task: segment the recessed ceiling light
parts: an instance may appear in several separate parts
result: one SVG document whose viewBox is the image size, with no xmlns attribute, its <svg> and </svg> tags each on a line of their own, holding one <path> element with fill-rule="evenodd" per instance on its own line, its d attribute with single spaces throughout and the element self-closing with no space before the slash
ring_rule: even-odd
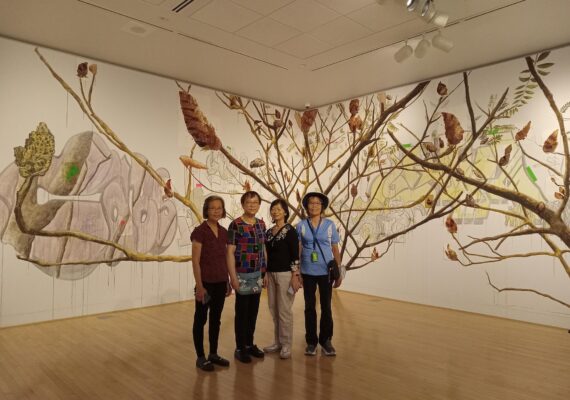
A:
<svg viewBox="0 0 570 400">
<path fill-rule="evenodd" d="M 122 27 L 121 30 L 128 33 L 138 36 L 143 37 L 147 36 L 155 30 L 152 26 L 141 23 L 134 21 L 130 21 Z"/>
</svg>

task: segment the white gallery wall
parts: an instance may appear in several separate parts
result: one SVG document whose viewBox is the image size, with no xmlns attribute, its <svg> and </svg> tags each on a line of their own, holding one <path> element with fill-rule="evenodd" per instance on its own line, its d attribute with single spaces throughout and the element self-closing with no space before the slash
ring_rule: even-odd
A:
<svg viewBox="0 0 570 400">
<path fill-rule="evenodd" d="M 377 261 L 361 269 L 349 272 L 342 288 L 347 290 L 396 299 L 570 328 L 570 309 L 532 293 L 497 293 L 488 285 L 486 271 L 498 287 L 523 287 L 545 292 L 570 303 L 570 279 L 561 266 L 548 257 L 517 258 L 493 264 L 464 267 L 445 258 L 444 249 L 451 240 L 440 219 L 400 237 L 389 251 Z M 65 279 L 41 270 L 32 263 L 18 260 L 14 247 L 3 237 L 0 257 L 0 327 L 180 301 L 193 298 L 193 283 L 191 263 L 123 262 L 115 266 L 97 265 L 85 276 L 70 275 Z M 176 191 L 184 193 L 188 175 L 177 157 L 189 153 L 194 143 L 187 131 L 180 108 L 177 86 L 174 81 L 98 62 L 98 70 L 93 97 L 94 110 L 119 136 L 132 151 L 144 155 L 154 167 L 167 170 Z M 14 161 L 13 147 L 23 146 L 28 134 L 44 121 L 56 139 L 56 156 L 61 153 L 66 142 L 76 134 L 93 130 L 91 123 L 40 61 L 31 45 L 0 38 L 0 135 L 3 145 L 0 149 L 0 171 L 5 171 Z M 191 93 L 223 142 L 237 158 L 247 163 L 259 156 L 244 118 L 223 105 L 213 91 L 193 86 Z M 208 164 L 208 172 L 202 171 L 197 176 L 204 185 L 193 185 L 193 199 L 199 208 L 210 187 L 223 193 L 230 215 L 240 215 L 239 194 L 243 189 L 232 181 L 233 171 L 218 153 L 196 150 L 193 158 Z M 519 72 L 526 68 L 524 59 L 472 71 L 470 76 L 471 92 L 476 104 L 486 110 L 491 95 L 500 95 L 507 86 L 513 88 L 518 85 Z M 534 142 L 537 148 L 555 128 L 555 121 L 543 97 L 536 95 L 511 122 L 521 127 L 529 120 L 533 121 Z M 549 59 L 556 64 L 546 79 L 560 105 L 570 101 L 570 85 L 564 75 L 570 64 L 570 48 L 552 52 Z M 176 212 L 176 234 L 162 254 L 190 255 L 189 233 L 196 222 L 191 213 L 179 203 L 173 202 Z M 97 62 L 42 48 L 43 55 L 71 86 L 78 87 L 75 72 L 78 64 L 85 61 Z M 504 226 L 504 219 L 496 217 L 470 219 L 467 214 L 458 219 L 460 232 L 467 230 L 472 236 L 485 236 Z M 419 100 L 400 115 L 409 128 L 419 129 L 424 121 L 423 103 Z M 521 238 L 507 243 L 505 251 L 546 250 L 537 238 Z M 444 110 L 467 119 L 465 102 L 459 94 Z M 440 79 L 450 88 L 460 84 L 461 74 Z M 407 87 L 386 91 L 394 98 L 400 98 L 411 88 Z M 427 90 L 434 94 L 421 99 L 428 103 L 435 100 L 435 80 Z M 536 169 L 539 182 L 548 182 L 549 175 Z M 266 206 L 259 215 L 269 220 Z M 390 218 L 395 221 L 408 216 L 397 214 Z M 110 151 L 117 150 L 107 142 Z"/>
</svg>

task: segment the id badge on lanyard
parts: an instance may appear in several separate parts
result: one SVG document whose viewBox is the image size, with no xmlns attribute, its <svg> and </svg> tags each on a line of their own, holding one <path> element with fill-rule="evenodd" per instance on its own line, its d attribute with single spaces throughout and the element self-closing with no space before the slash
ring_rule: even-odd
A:
<svg viewBox="0 0 570 400">
<path fill-rule="evenodd" d="M 322 219 L 319 219 L 319 222 L 317 226 L 316 231 L 313 228 L 310 220 L 307 220 L 307 222 L 311 231 L 313 235 L 313 250 L 311 253 L 311 262 L 315 263 L 318 262 L 318 253 L 316 250 L 316 246 L 317 236 L 321 223 Z"/>
</svg>

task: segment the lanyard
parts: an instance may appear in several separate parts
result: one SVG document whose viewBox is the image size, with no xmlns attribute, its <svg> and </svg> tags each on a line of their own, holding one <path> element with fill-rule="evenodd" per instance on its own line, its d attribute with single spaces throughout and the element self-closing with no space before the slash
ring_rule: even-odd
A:
<svg viewBox="0 0 570 400">
<path fill-rule="evenodd" d="M 322 218 L 320 218 L 317 227 L 316 232 L 313 228 L 310 219 L 307 219 L 307 222 L 311 231 L 313 235 L 313 250 L 314 252 L 316 248 L 317 236 L 320 226 L 321 226 Z"/>
</svg>

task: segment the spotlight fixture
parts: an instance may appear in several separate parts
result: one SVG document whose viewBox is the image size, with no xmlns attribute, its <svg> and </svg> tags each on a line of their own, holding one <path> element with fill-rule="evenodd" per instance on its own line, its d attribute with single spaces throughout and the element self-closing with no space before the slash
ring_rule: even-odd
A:
<svg viewBox="0 0 570 400">
<path fill-rule="evenodd" d="M 428 50 L 431 46 L 430 41 L 426 39 L 424 35 L 422 35 L 422 38 L 418 43 L 414 51 L 414 55 L 418 58 L 420 59 L 422 58 L 427 54 Z"/>
<path fill-rule="evenodd" d="M 417 0 L 406 0 L 406 4 L 407 10 L 411 12 L 412 10 L 413 12 L 416 7 L 418 2 Z"/>
<path fill-rule="evenodd" d="M 454 44 L 452 40 L 443 36 L 439 30 L 438 33 L 433 37 L 432 42 L 433 47 L 434 47 L 443 51 L 448 52 L 454 47 Z"/>
<path fill-rule="evenodd" d="M 430 22 L 435 25 L 441 28 L 445 27 L 447 24 L 449 17 L 449 15 L 438 11 L 436 11 Z"/>
<path fill-rule="evenodd" d="M 398 50 L 394 55 L 394 58 L 396 62 L 401 63 L 411 56 L 413 53 L 413 49 L 406 41 L 403 47 Z"/>
<path fill-rule="evenodd" d="M 409 12 L 417 11 L 417 12 L 426 23 L 431 23 L 439 27 L 445 27 L 449 19 L 449 15 L 445 13 L 441 12 L 436 9 L 435 2 L 434 0 L 406 0 L 406 7 Z"/>
</svg>

